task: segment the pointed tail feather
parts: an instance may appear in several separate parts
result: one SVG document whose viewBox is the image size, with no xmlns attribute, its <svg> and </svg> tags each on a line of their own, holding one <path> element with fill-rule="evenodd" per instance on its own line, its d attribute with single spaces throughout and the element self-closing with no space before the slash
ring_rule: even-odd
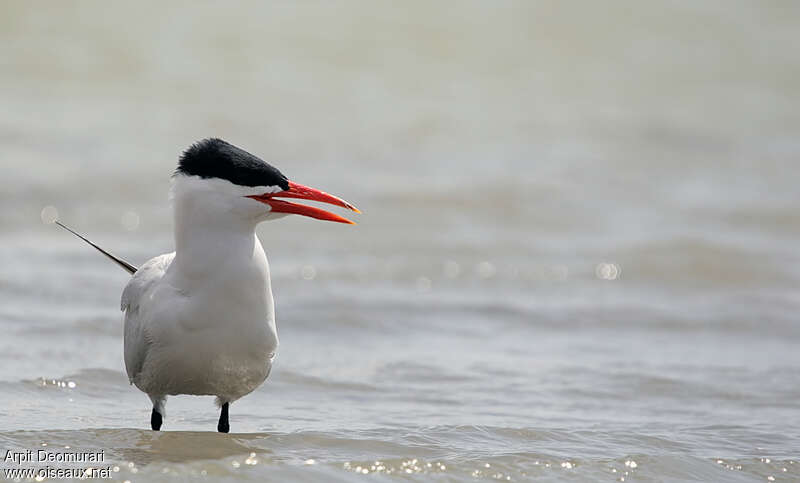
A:
<svg viewBox="0 0 800 483">
<path fill-rule="evenodd" d="M 67 226 L 56 220 L 54 223 L 73 234 L 87 243 L 116 263 L 132 275 L 138 270 L 138 268 L 122 259 L 108 252 L 89 240 L 87 238 L 73 230 Z"/>
</svg>

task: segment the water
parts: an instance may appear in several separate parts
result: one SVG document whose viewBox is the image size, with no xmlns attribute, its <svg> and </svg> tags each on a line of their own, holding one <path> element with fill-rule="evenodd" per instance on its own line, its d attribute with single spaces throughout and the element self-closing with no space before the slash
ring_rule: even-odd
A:
<svg viewBox="0 0 800 483">
<path fill-rule="evenodd" d="M 0 196 L 0 450 L 100 451 L 114 479 L 137 481 L 217 480 L 330 481 L 394 480 L 759 481 L 800 481 L 800 325 L 799 191 L 800 119 L 800 9 L 792 2 L 575 3 L 436 4 L 304 3 L 229 5 L 7 4 L 0 19 L 0 164 L 4 180 Z M 218 413 L 210 398 L 171 397 L 163 433 L 147 431 L 150 407 L 146 396 L 127 384 L 123 365 L 119 297 L 127 275 L 72 237 L 40 220 L 54 214 L 135 264 L 172 249 L 168 180 L 179 152 L 195 139 L 220 136 L 273 162 L 294 180 L 341 195 L 364 210 L 356 227 L 293 218 L 263 225 L 259 231 L 271 261 L 281 347 L 267 384 L 232 406 L 232 435 L 214 434 Z M 37 466 L 4 462 L 5 469 Z"/>
</svg>

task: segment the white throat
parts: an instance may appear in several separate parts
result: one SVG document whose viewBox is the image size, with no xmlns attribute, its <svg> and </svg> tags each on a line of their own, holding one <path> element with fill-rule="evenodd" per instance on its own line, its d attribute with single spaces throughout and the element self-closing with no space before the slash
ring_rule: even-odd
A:
<svg viewBox="0 0 800 483">
<path fill-rule="evenodd" d="M 176 176 L 173 181 L 171 192 L 174 214 L 174 229 L 176 254 L 174 263 L 181 274 L 190 284 L 192 279 L 207 279 L 212 276 L 235 269 L 249 268 L 254 265 L 268 274 L 264 252 L 255 231 L 265 212 L 258 202 L 244 198 L 247 194 L 263 193 L 271 188 L 264 187 L 244 188 L 219 179 L 203 179 L 193 176 Z"/>
</svg>

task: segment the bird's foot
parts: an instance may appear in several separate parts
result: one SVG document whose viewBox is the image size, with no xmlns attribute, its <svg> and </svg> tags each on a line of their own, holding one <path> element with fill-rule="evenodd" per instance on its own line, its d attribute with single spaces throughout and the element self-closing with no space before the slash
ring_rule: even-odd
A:
<svg viewBox="0 0 800 483">
<path fill-rule="evenodd" d="M 227 403 L 222 404 L 220 418 L 218 424 L 218 432 L 224 433 L 228 433 L 230 429 L 229 422 L 229 403 L 225 402 Z"/>
<path fill-rule="evenodd" d="M 157 431 L 159 431 L 162 425 L 162 416 L 155 408 L 152 410 L 151 417 L 151 426 L 152 430 Z"/>
</svg>

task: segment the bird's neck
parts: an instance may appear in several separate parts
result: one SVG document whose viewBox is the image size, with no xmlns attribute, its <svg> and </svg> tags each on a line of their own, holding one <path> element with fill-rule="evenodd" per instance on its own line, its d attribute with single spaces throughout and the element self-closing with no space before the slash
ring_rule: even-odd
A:
<svg viewBox="0 0 800 483">
<path fill-rule="evenodd" d="M 175 200 L 175 242 L 176 254 L 174 262 L 181 273 L 189 279 L 204 278 L 237 269 L 249 269 L 254 266 L 258 269 L 262 265 L 266 266 L 266 256 L 255 232 L 256 220 L 248 220 L 233 216 L 228 213 L 217 213 L 183 200 Z"/>
</svg>

